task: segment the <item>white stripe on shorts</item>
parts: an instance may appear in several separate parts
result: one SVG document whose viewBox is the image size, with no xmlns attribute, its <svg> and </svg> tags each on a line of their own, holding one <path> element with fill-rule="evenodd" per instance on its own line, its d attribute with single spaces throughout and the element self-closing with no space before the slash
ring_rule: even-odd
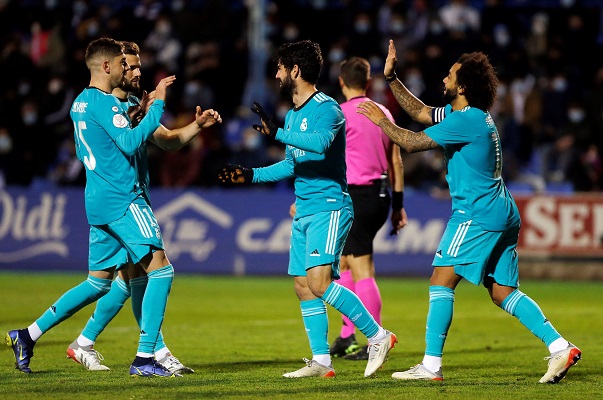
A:
<svg viewBox="0 0 603 400">
<path fill-rule="evenodd" d="M 447 254 L 453 256 L 451 257 L 455 257 L 458 255 L 459 249 L 461 245 L 472 222 L 472 220 L 464 222 L 459 225 L 455 234 L 447 251 Z"/>
<path fill-rule="evenodd" d="M 131 204 L 130 209 L 132 213 L 142 235 L 146 238 L 152 237 L 152 232 L 142 212 L 137 204 Z"/>
<path fill-rule="evenodd" d="M 338 225 L 340 217 L 340 210 L 336 211 L 332 211 L 331 213 L 328 231 L 327 241 L 326 242 L 325 253 L 333 255 L 334 254 L 337 237 L 338 231 Z"/>
</svg>

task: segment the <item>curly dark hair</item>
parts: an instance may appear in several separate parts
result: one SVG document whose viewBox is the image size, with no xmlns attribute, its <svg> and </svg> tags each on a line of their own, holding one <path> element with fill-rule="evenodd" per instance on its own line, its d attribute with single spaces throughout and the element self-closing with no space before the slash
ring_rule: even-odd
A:
<svg viewBox="0 0 603 400">
<path fill-rule="evenodd" d="M 277 50 L 274 57 L 274 61 L 284 66 L 287 70 L 291 70 L 296 65 L 298 65 L 302 78 L 307 82 L 313 84 L 317 83 L 323 64 L 323 58 L 319 44 L 308 40 L 291 43 L 286 43 L 280 46 Z"/>
<path fill-rule="evenodd" d="M 470 107 L 475 107 L 484 111 L 488 111 L 493 105 L 495 100 L 499 81 L 495 71 L 487 56 L 482 51 L 462 54 L 457 63 L 462 65 L 456 72 L 457 85 L 464 88 L 464 94 Z"/>
</svg>

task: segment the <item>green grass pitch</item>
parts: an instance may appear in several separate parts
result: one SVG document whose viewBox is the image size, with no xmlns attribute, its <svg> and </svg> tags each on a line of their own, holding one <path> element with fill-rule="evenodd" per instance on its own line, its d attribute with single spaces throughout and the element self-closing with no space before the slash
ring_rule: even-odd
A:
<svg viewBox="0 0 603 400">
<path fill-rule="evenodd" d="M 93 310 L 92 304 L 43 336 L 37 345 L 31 366 L 35 373 L 29 376 L 15 370 L 12 352 L 6 345 L 0 352 L 0 399 L 189 399 L 202 398 L 281 399 L 596 399 L 603 393 L 603 282 L 523 281 L 520 289 L 536 300 L 560 333 L 583 349 L 583 358 L 558 385 L 545 385 L 537 383 L 546 370 L 546 347 L 516 320 L 492 304 L 484 288 L 461 282 L 456 292 L 455 315 L 445 348 L 444 363 L 444 382 L 404 382 L 391 380 L 391 373 L 405 369 L 421 361 L 424 345 L 425 321 L 428 303 L 428 278 L 407 279 L 384 277 L 378 279 L 383 300 L 383 324 L 398 335 L 399 342 L 376 378 L 363 378 L 365 362 L 334 359 L 336 379 L 284 379 L 281 374 L 302 367 L 302 357 L 311 357 L 291 277 L 223 277 L 177 274 L 172 289 L 163 330 L 167 345 L 181 361 L 196 370 L 195 374 L 173 379 L 130 378 L 128 369 L 136 351 L 138 335 L 129 302 L 99 338 L 95 347 L 104 357 L 110 372 L 90 372 L 65 357 L 65 349 L 79 334 Z M 28 326 L 65 291 L 83 280 L 86 274 L 0 272 L 0 333 Z M 337 336 L 341 322 L 338 312 L 329 307 L 330 327 L 329 342 Z M 363 344 L 366 338 L 356 334 Z"/>
</svg>

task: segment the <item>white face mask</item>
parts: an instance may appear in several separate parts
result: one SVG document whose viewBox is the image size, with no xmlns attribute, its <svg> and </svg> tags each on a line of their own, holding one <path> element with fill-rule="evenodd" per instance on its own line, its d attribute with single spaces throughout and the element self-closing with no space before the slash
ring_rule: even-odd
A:
<svg viewBox="0 0 603 400">
<path fill-rule="evenodd" d="M 254 132 L 253 134 L 245 135 L 243 139 L 243 147 L 247 150 L 254 150 L 260 147 L 261 142 L 261 138 L 258 134 Z"/>
<path fill-rule="evenodd" d="M 579 108 L 573 108 L 569 110 L 567 115 L 569 120 L 573 123 L 579 123 L 583 121 L 585 117 L 585 111 Z"/>
<path fill-rule="evenodd" d="M 329 53 L 329 54 L 328 58 L 331 63 L 338 63 L 344 59 L 345 55 L 343 50 L 339 48 L 333 48 Z"/>
<path fill-rule="evenodd" d="M 510 40 L 510 36 L 508 30 L 506 26 L 501 24 L 499 24 L 495 26 L 494 31 L 494 40 L 496 44 L 500 47 L 505 47 L 509 44 Z"/>
<path fill-rule="evenodd" d="M 56 94 L 61 90 L 62 86 L 63 86 L 61 81 L 58 79 L 52 79 L 48 84 L 48 90 L 50 94 Z"/>
<path fill-rule="evenodd" d="M 567 82 L 565 78 L 561 77 L 559 77 L 554 79 L 551 85 L 553 89 L 554 90 L 558 92 L 562 92 L 566 90 L 567 86 Z"/>
<path fill-rule="evenodd" d="M 5 154 L 9 153 L 12 149 L 12 138 L 7 134 L 4 134 L 0 135 L 0 154 Z"/>
</svg>

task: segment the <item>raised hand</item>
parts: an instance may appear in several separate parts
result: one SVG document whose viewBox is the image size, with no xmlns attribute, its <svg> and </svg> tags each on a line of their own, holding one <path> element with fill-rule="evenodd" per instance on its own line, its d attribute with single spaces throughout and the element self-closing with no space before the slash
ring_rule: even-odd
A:
<svg viewBox="0 0 603 400">
<path fill-rule="evenodd" d="M 198 126 L 202 129 L 207 128 L 217 123 L 222 123 L 222 119 L 218 112 L 212 109 L 210 109 L 203 111 L 200 106 L 197 106 L 196 109 L 195 119 Z"/>
<path fill-rule="evenodd" d="M 254 102 L 251 110 L 259 116 L 261 120 L 262 126 L 254 124 L 253 127 L 255 130 L 273 138 L 274 138 L 277 132 L 278 128 L 274 122 L 272 122 L 263 108 L 258 102 Z"/>
<path fill-rule="evenodd" d="M 253 177 L 253 169 L 243 167 L 239 165 L 233 164 L 226 164 L 218 173 L 217 177 L 219 182 L 225 185 L 236 184 L 247 184 L 252 183 Z"/>
<path fill-rule="evenodd" d="M 388 53 L 385 64 L 384 69 L 384 75 L 387 81 L 396 79 L 397 55 L 393 40 L 390 39 L 389 42 Z"/>
<path fill-rule="evenodd" d="M 173 75 L 161 79 L 156 88 L 155 93 L 155 98 L 160 100 L 164 100 L 165 102 L 167 91 L 167 87 L 171 86 L 176 79 L 177 78 Z"/>
</svg>

